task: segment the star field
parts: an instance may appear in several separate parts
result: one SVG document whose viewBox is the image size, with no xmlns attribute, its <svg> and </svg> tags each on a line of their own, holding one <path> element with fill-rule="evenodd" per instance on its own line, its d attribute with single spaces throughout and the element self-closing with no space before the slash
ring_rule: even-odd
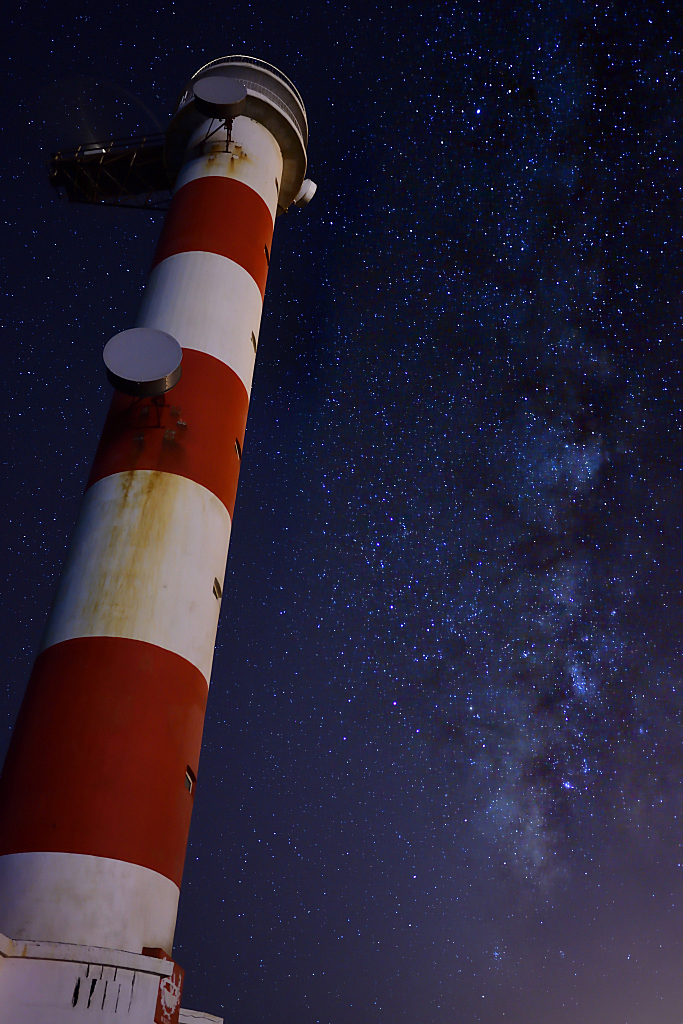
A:
<svg viewBox="0 0 683 1024">
<path fill-rule="evenodd" d="M 291 11 L 272 4 L 120 6 L 109 14 L 93 4 L 46 6 L 34 0 L 17 8 L 4 45 L 9 78 L 2 182 L 5 525 L 2 634 L 4 752 L 52 596 L 108 400 L 100 353 L 104 340 L 133 323 L 161 221 L 142 212 L 70 206 L 49 189 L 44 161 L 58 145 L 163 128 L 184 82 L 205 60 L 240 51 L 271 61 L 291 77 L 305 98 L 310 126 L 309 167 L 320 189 L 307 211 L 280 218 L 276 227 L 175 951 L 187 972 L 186 1005 L 222 1014 L 230 1024 L 384 1024 L 392 1021 L 501 1024 L 681 1024 L 683 647 L 680 639 L 683 422 L 680 412 L 682 60 L 676 10 L 589 3 L 334 5 Z"/>
</svg>

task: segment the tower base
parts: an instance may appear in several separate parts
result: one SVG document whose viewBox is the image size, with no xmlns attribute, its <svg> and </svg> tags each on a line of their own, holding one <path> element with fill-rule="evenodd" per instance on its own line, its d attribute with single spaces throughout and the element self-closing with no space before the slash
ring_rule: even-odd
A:
<svg viewBox="0 0 683 1024">
<path fill-rule="evenodd" d="M 106 948 L 47 942 L 13 940 L 0 933 L 0 1024 L 76 1024 L 80 1021 L 96 1024 L 222 1024 L 222 1018 L 180 1008 L 182 971 L 172 960 Z"/>
</svg>

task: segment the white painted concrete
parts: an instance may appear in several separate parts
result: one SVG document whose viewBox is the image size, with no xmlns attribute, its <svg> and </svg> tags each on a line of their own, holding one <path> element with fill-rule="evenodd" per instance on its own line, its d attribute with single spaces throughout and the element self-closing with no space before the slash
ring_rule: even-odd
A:
<svg viewBox="0 0 683 1024">
<path fill-rule="evenodd" d="M 226 257 L 209 252 L 191 251 L 170 256 L 156 266 L 149 277 L 136 326 L 159 329 L 173 335 L 184 349 L 193 349 L 210 354 L 230 367 L 242 381 L 246 389 L 250 393 L 255 361 L 255 351 L 251 334 L 258 341 L 262 311 L 262 298 L 257 284 L 246 270 Z"/>
<path fill-rule="evenodd" d="M 27 943 L 14 941 L 2 934 L 0 947 L 0 1024 L 65 1024 L 71 1022 L 87 1021 L 91 1024 L 153 1024 L 160 982 L 167 984 L 173 968 L 169 961 L 107 949 L 54 943 Z"/>
<path fill-rule="evenodd" d="M 229 514 L 221 501 L 205 487 L 177 474 L 146 470 L 113 474 L 96 482 L 85 494 L 55 603 L 46 628 L 42 649 L 68 639 L 89 636 L 125 637 L 151 643 L 180 655 L 199 669 L 209 683 L 220 605 L 213 592 L 214 578 L 223 584 L 231 525 Z"/>
<path fill-rule="evenodd" d="M 107 967 L 92 968 L 71 962 L 18 959 L 5 960 L 0 967 L 0 1024 L 113 1024 L 153 1024 L 160 980 L 157 975 Z"/>
<path fill-rule="evenodd" d="M 153 1024 L 158 1001 L 160 984 L 164 993 L 177 992 L 167 1003 L 168 1020 L 172 1018 L 178 991 L 171 961 L 109 948 L 50 942 L 20 941 L 0 933 L 0 1024 L 76 1024 L 80 1021 L 92 1024 Z M 178 1024 L 223 1024 L 223 1018 L 208 1013 L 180 1008 Z"/>
<path fill-rule="evenodd" d="M 139 954 L 143 947 L 172 949 L 179 894 L 179 888 L 166 877 L 145 867 L 113 859 L 80 854 L 49 852 L 30 852 L 0 856 L 0 931 L 17 941 L 52 942 L 101 947 Z"/>
<path fill-rule="evenodd" d="M 224 1018 L 215 1016 L 207 1013 L 191 1010 L 181 1008 L 179 1016 L 179 1024 L 223 1024 Z"/>
</svg>

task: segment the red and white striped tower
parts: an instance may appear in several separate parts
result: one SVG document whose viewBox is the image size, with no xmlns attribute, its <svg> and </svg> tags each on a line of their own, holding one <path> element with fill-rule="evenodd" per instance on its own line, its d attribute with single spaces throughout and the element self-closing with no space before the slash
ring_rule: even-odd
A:
<svg viewBox="0 0 683 1024">
<path fill-rule="evenodd" d="M 202 730 L 276 212 L 310 197 L 315 186 L 305 181 L 307 117 L 295 86 L 272 67 L 250 58 L 232 57 L 212 62 L 196 74 L 183 94 L 167 136 L 166 158 L 177 179 L 137 324 L 168 333 L 182 345 L 182 376 L 164 396 L 141 398 L 115 393 L 91 472 L 66 565 L 0 780 L 0 932 L 28 955 L 0 954 L 0 1022 L 59 1024 L 64 1019 L 126 1020 L 152 1024 L 160 976 L 149 965 L 171 956 L 180 886 L 198 768 Z M 142 998 L 125 1014 L 100 999 L 103 979 L 82 972 L 93 956 L 63 953 L 66 948 L 89 947 L 134 954 L 127 969 L 152 978 L 154 1006 Z M 200 96 L 212 94 L 208 78 L 242 84 L 247 95 L 242 114 L 224 122 Z M 115 970 L 100 951 L 98 970 Z"/>
</svg>

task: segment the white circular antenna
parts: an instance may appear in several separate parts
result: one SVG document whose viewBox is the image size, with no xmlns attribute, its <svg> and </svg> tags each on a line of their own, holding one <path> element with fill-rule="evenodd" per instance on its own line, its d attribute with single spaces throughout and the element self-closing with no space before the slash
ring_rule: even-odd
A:
<svg viewBox="0 0 683 1024">
<path fill-rule="evenodd" d="M 294 205 L 298 207 L 304 207 L 308 205 L 313 198 L 317 191 L 317 184 L 310 179 L 306 178 L 303 182 L 299 191 L 293 201 Z"/>
<path fill-rule="evenodd" d="M 181 377 L 182 348 L 177 340 L 165 332 L 149 328 L 133 328 L 117 334 L 106 343 L 103 354 L 108 379 L 115 389 L 125 394 L 136 397 L 149 397 L 162 395 L 171 389 Z"/>
<path fill-rule="evenodd" d="M 246 105 L 247 90 L 241 81 L 227 76 L 213 75 L 198 79 L 193 84 L 194 102 L 195 108 L 198 112 L 214 118 L 227 119 L 233 119 L 243 112 Z"/>
</svg>

